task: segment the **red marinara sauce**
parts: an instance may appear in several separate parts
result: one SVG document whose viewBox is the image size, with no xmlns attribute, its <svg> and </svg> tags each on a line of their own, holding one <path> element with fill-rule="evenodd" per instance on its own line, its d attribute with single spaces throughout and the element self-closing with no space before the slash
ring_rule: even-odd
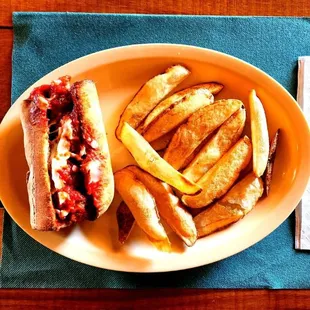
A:
<svg viewBox="0 0 310 310">
<path fill-rule="evenodd" d="M 33 89 L 33 90 L 30 94 L 29 98 L 26 100 L 28 101 L 30 105 L 29 110 L 30 108 L 30 122 L 32 125 L 36 125 L 47 126 L 48 121 L 47 117 L 48 101 L 46 100 L 46 96 L 49 95 L 50 86 L 48 85 L 43 85 Z"/>
<path fill-rule="evenodd" d="M 100 198 L 101 194 L 98 189 L 102 186 L 103 181 L 101 176 L 99 180 L 95 182 L 91 181 L 90 176 L 90 172 L 88 169 L 88 164 L 93 161 L 98 161 L 100 162 L 100 166 L 98 167 L 99 171 L 100 176 L 103 172 L 102 170 L 102 166 L 105 160 L 105 156 L 101 154 L 97 154 L 95 150 L 87 150 L 87 155 L 81 166 L 81 169 L 85 177 L 85 187 L 88 195 L 91 195 L 93 198 L 95 206 L 98 206 L 100 203 Z"/>
<path fill-rule="evenodd" d="M 63 191 L 67 193 L 69 197 L 66 200 L 61 206 L 61 209 L 63 209 L 73 213 L 77 210 L 78 210 L 82 209 L 78 206 L 82 203 L 84 206 L 86 201 L 86 200 L 85 196 L 81 194 L 81 193 L 70 186 L 66 186 L 60 191 Z"/>
<path fill-rule="evenodd" d="M 52 114 L 55 114 L 66 111 L 69 109 L 72 109 L 72 97 L 70 91 L 70 83 L 71 77 L 69 76 L 63 76 L 65 77 L 60 77 L 60 78 L 51 82 L 50 89 L 50 109 L 52 110 Z"/>
<path fill-rule="evenodd" d="M 70 84 L 71 76 L 66 75 L 52 82 L 51 81 L 51 85 L 42 85 L 33 89 L 30 94 L 27 100 L 30 104 L 30 121 L 32 125 L 39 124 L 43 126 L 50 120 L 57 118 L 60 113 L 68 110 L 72 108 L 72 100 L 70 92 Z M 49 110 L 49 115 L 48 116 L 48 111 Z"/>
</svg>

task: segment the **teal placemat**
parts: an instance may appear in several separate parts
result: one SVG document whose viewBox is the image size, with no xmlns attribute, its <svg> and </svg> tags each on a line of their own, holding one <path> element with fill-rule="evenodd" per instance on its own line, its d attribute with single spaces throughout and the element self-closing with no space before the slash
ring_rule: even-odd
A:
<svg viewBox="0 0 310 310">
<path fill-rule="evenodd" d="M 117 15 L 56 13 L 15 13 L 13 17 L 14 33 L 12 102 L 34 82 L 53 69 L 69 61 L 93 52 L 113 47 L 132 44 L 157 42 L 189 44 L 219 50 L 238 57 L 257 66 L 271 75 L 295 96 L 297 65 L 297 57 L 301 55 L 310 55 L 310 19 L 274 18 L 184 16 Z M 127 288 L 156 287 L 219 288 L 310 288 L 310 253 L 294 251 L 294 220 L 292 216 L 267 238 L 245 251 L 232 257 L 210 265 L 179 272 L 152 274 L 140 274 L 116 272 L 99 269 L 78 263 L 56 254 L 42 246 L 27 235 L 6 215 L 5 221 L 3 257 L 1 272 L 1 287 L 41 287 L 88 288 L 92 287 Z"/>
</svg>

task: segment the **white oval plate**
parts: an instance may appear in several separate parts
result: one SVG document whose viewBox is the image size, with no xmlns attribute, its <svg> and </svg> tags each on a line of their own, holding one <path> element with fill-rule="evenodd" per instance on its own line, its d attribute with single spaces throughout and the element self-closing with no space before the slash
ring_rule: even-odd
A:
<svg viewBox="0 0 310 310">
<path fill-rule="evenodd" d="M 77 261 L 99 267 L 114 270 L 136 272 L 156 272 L 186 269 L 218 261 L 241 251 L 256 243 L 276 229 L 292 212 L 300 199 L 308 181 L 310 172 L 310 149 L 309 128 L 297 104 L 287 91 L 272 78 L 258 69 L 236 58 L 215 51 L 190 46 L 163 44 L 149 44 L 122 47 L 94 53 L 71 62 L 46 75 L 22 94 L 8 112 L 0 127 L 0 197 L 6 209 L 19 226 L 34 239 L 55 252 Z M 275 172 L 270 196 L 260 201 L 253 211 L 242 220 L 225 230 L 199 240 L 192 248 L 187 248 L 169 229 L 169 236 L 173 245 L 172 253 L 161 253 L 154 248 L 136 225 L 126 245 L 120 246 L 117 240 L 117 226 L 115 212 L 120 199 L 117 194 L 108 212 L 95 222 L 86 222 L 59 232 L 40 232 L 32 230 L 29 223 L 29 210 L 25 179 L 27 168 L 24 156 L 22 131 L 19 119 L 19 106 L 21 101 L 27 97 L 32 88 L 67 74 L 72 76 L 73 81 L 81 79 L 92 79 L 96 82 L 107 132 L 114 171 L 125 166 L 133 161 L 129 154 L 115 137 L 114 132 L 120 115 L 125 106 L 144 83 L 150 78 L 162 72 L 169 66 L 178 63 L 185 64 L 193 73 L 178 89 L 202 82 L 217 81 L 225 85 L 225 89 L 220 94 L 219 98 L 234 98 L 241 99 L 247 107 L 247 100 L 250 89 L 255 88 L 265 107 L 271 136 L 277 128 L 283 129 L 275 166 Z"/>
</svg>

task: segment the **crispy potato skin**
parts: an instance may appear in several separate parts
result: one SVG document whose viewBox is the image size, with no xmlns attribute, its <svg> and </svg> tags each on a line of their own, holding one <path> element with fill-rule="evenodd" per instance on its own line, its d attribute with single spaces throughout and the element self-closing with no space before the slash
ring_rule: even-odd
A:
<svg viewBox="0 0 310 310">
<path fill-rule="evenodd" d="M 194 224 L 193 219 L 191 215 L 186 209 L 178 197 L 174 195 L 171 187 L 167 184 L 157 179 L 148 173 L 136 166 L 129 166 L 126 168 L 133 172 L 136 176 L 147 188 L 150 193 L 154 198 L 160 215 L 167 223 L 185 243 L 187 246 L 191 246 L 196 242 L 197 236 L 196 228 Z"/>
<path fill-rule="evenodd" d="M 184 67 L 180 65 L 176 65 L 169 68 L 162 74 L 156 76 L 149 80 L 139 91 L 125 109 L 122 114 L 116 131 L 116 137 L 120 139 L 120 135 L 123 124 L 125 122 L 129 123 L 133 128 L 137 128 L 145 118 L 154 108 L 159 102 L 163 99 L 189 75 L 190 71 Z"/>
<path fill-rule="evenodd" d="M 119 243 L 124 244 L 128 238 L 131 232 L 135 222 L 134 216 L 132 214 L 130 210 L 124 201 L 122 201 L 118 207 L 116 213 L 118 227 L 119 237 Z"/>
<path fill-rule="evenodd" d="M 249 163 L 252 155 L 252 148 L 250 139 L 246 136 L 239 140 L 217 163 L 200 179 L 198 183 L 203 189 L 201 193 L 191 196 L 187 195 L 183 195 L 182 198 L 183 203 L 192 208 L 200 208 L 209 205 L 214 200 L 224 195 L 234 183 L 237 179 L 240 173 Z"/>
<path fill-rule="evenodd" d="M 187 160 L 195 150 L 212 132 L 223 124 L 230 116 L 241 108 L 244 104 L 239 100 L 229 99 L 227 100 L 220 100 L 211 105 L 205 106 L 190 116 L 187 122 L 179 127 L 172 139 L 164 155 L 164 159 L 173 166 L 177 171 L 184 167 Z"/>
<path fill-rule="evenodd" d="M 174 187 L 180 191 L 184 193 L 190 194 L 194 194 L 200 191 L 201 189 L 198 185 L 190 181 L 181 174 L 170 165 L 162 158 L 159 155 L 141 135 L 128 124 L 125 122 L 122 128 L 120 137 L 122 142 L 132 155 L 135 159 L 139 166 L 144 170 L 148 172 L 155 177 L 165 182 Z"/>
<path fill-rule="evenodd" d="M 132 213 L 137 223 L 143 231 L 147 234 L 149 238 L 157 244 L 159 243 L 164 244 L 169 247 L 170 243 L 164 228 L 160 222 L 159 216 L 157 210 L 155 201 L 153 197 L 142 182 L 138 180 L 134 173 L 128 169 L 124 168 L 125 169 L 120 170 L 115 173 L 115 185 L 117 190 Z"/>
<path fill-rule="evenodd" d="M 165 110 L 170 109 L 173 107 L 185 98 L 199 93 L 203 94 L 204 92 L 208 95 L 209 91 L 213 95 L 217 94 L 223 89 L 223 85 L 215 82 L 210 82 L 208 83 L 200 84 L 182 90 L 172 95 L 158 104 L 149 114 L 143 122 L 136 130 L 141 134 L 145 133 L 154 120 L 155 120 L 163 114 Z"/>
<path fill-rule="evenodd" d="M 151 142 L 159 138 L 168 133 L 172 130 L 176 128 L 183 123 L 195 112 L 201 108 L 210 104 L 214 102 L 213 96 L 209 90 L 201 88 L 203 89 L 196 89 L 190 92 L 186 95 L 171 105 L 166 109 L 151 122 L 143 133 L 144 138 L 148 141 Z"/>
<path fill-rule="evenodd" d="M 241 135 L 243 131 L 245 123 L 246 117 L 245 109 L 240 109 L 235 113 L 221 126 L 217 132 L 195 157 L 191 163 L 187 167 L 183 172 L 183 175 L 194 182 L 197 182 L 207 171 L 211 169 L 218 160 L 237 142 Z"/>
<path fill-rule="evenodd" d="M 253 146 L 253 170 L 256 176 L 259 177 L 263 175 L 267 165 L 269 152 L 269 136 L 267 122 L 265 112 L 263 106 L 261 102 L 257 96 L 255 90 L 251 90 L 249 98 L 250 107 L 251 125 L 251 135 Z"/>
<path fill-rule="evenodd" d="M 175 133 L 176 130 L 173 130 L 163 136 L 157 139 L 150 143 L 150 144 L 154 150 L 158 151 L 162 151 L 163 150 L 167 147 L 170 142 L 172 138 Z"/>
<path fill-rule="evenodd" d="M 279 139 L 280 131 L 280 129 L 278 129 L 275 134 L 272 140 L 271 139 L 269 155 L 268 159 L 267 166 L 264 176 L 265 186 L 265 190 L 266 196 L 268 196 L 270 191 L 271 184 L 273 172 L 274 163 Z"/>
<path fill-rule="evenodd" d="M 201 237 L 208 235 L 218 230 L 220 230 L 233 223 L 239 220 L 252 210 L 263 193 L 263 183 L 261 179 L 256 177 L 253 173 L 250 173 L 240 181 L 219 201 L 201 213 L 197 215 L 194 219 L 198 232 L 198 236 Z"/>
</svg>

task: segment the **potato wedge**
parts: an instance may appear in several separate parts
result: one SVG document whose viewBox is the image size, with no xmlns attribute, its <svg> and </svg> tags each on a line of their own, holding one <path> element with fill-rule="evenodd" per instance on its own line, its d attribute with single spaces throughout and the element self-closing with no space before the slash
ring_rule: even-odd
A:
<svg viewBox="0 0 310 310">
<path fill-rule="evenodd" d="M 268 159 L 269 151 L 269 137 L 266 117 L 265 112 L 263 106 L 261 102 L 257 96 L 255 90 L 251 90 L 249 98 L 250 109 L 251 123 L 251 132 L 253 147 L 253 170 L 256 176 L 259 177 L 263 175 L 266 168 Z"/>
<path fill-rule="evenodd" d="M 116 213 L 117 220 L 118 226 L 119 238 L 119 242 L 122 244 L 126 243 L 125 242 L 128 238 L 134 226 L 135 221 L 134 217 L 125 202 L 122 201 L 118 207 Z"/>
<path fill-rule="evenodd" d="M 181 174 L 165 161 L 150 145 L 138 132 L 125 122 L 123 126 L 121 131 L 120 138 L 125 146 L 135 159 L 139 166 L 144 170 L 148 172 L 155 177 L 169 184 L 177 189 L 182 192 L 188 194 L 194 194 L 200 191 L 201 189 L 198 185 L 190 181 Z"/>
<path fill-rule="evenodd" d="M 194 151 L 212 132 L 223 124 L 230 116 L 241 108 L 244 104 L 239 100 L 230 99 L 226 100 L 220 100 L 211 105 L 205 106 L 193 114 L 189 118 L 187 122 L 179 127 L 168 146 L 163 158 L 177 170 L 179 170 L 184 167 L 187 159 L 191 156 Z"/>
<path fill-rule="evenodd" d="M 221 92 L 224 87 L 225 86 L 221 84 L 216 82 L 206 82 L 208 83 L 204 83 L 193 86 L 192 88 L 196 87 L 199 88 L 203 85 L 204 85 L 204 87 L 208 88 L 210 92 L 214 95 L 216 95 L 220 92 Z"/>
<path fill-rule="evenodd" d="M 209 137 L 206 137 L 208 138 L 204 140 L 192 153 L 184 162 L 183 167 L 187 167 L 194 159 L 198 154 L 200 152 L 204 145 L 204 142 L 208 140 Z M 211 136 L 213 133 L 210 135 Z M 183 175 L 183 172 L 182 173 Z"/>
<path fill-rule="evenodd" d="M 198 238 L 205 237 L 203 236 L 209 235 L 216 231 L 221 230 L 234 223 L 241 219 L 244 216 L 242 210 L 237 209 L 233 208 L 229 205 L 227 206 L 218 202 L 208 208 L 204 211 L 198 214 L 194 219 L 195 224 L 198 231 Z"/>
<path fill-rule="evenodd" d="M 144 126 L 143 136 L 147 141 L 151 142 L 159 138 L 172 130 L 177 128 L 183 123 L 195 112 L 201 108 L 214 102 L 214 98 L 212 94 L 209 90 L 207 85 L 205 84 L 198 88 L 193 88 L 186 93 L 181 99 L 175 101 L 171 104 L 165 104 L 171 97 L 167 99 L 161 103 L 153 110 L 147 118 L 146 121 L 148 124 Z M 168 106 L 164 111 L 158 111 L 165 107 L 165 105 Z M 173 97 L 178 95 L 178 94 L 171 96 Z"/>
<path fill-rule="evenodd" d="M 208 208 L 208 205 L 207 207 L 199 208 L 193 208 L 187 207 L 188 210 L 193 217 L 195 217 L 202 212 Z"/>
<path fill-rule="evenodd" d="M 273 171 L 274 162 L 277 148 L 278 144 L 279 135 L 280 133 L 280 129 L 278 129 L 275 134 L 272 140 L 271 139 L 269 154 L 268 158 L 267 167 L 264 176 L 265 186 L 265 190 L 266 196 L 268 196 L 270 191 L 271 184 Z"/>
<path fill-rule="evenodd" d="M 173 130 L 163 136 L 157 139 L 150 143 L 150 144 L 154 150 L 159 151 L 163 150 L 167 147 L 176 131 L 177 130 Z"/>
<path fill-rule="evenodd" d="M 201 150 L 183 172 L 186 177 L 196 183 L 206 172 L 210 170 L 219 159 L 237 142 L 241 135 L 243 131 L 245 123 L 246 117 L 245 109 L 240 109 L 232 115 L 219 129 L 217 132 L 210 140 Z"/>
<path fill-rule="evenodd" d="M 184 242 L 188 246 L 192 246 L 195 242 L 197 238 L 196 228 L 191 215 L 186 209 L 178 197 L 174 195 L 171 187 L 167 184 L 159 180 L 143 170 L 136 166 L 129 166 L 126 168 L 133 172 L 136 176 L 146 187 L 150 193 L 154 198 L 160 215 L 167 223 L 172 229 Z"/>
<path fill-rule="evenodd" d="M 118 139 L 124 122 L 129 123 L 133 128 L 137 128 L 145 118 L 162 99 L 163 99 L 189 75 L 190 71 L 184 67 L 180 65 L 176 65 L 169 68 L 162 74 L 156 76 L 148 81 L 139 91 L 132 100 L 126 107 L 121 116 L 118 126 L 116 130 L 116 135 Z"/>
<path fill-rule="evenodd" d="M 151 142 L 159 138 L 172 130 L 176 128 L 186 121 L 192 114 L 201 108 L 210 104 L 213 103 L 214 99 L 213 96 L 209 90 L 205 89 L 204 92 L 200 92 L 196 94 L 186 96 L 182 99 L 175 103 L 169 108 L 164 111 L 161 115 L 152 122 L 143 134 L 143 136 L 147 141 Z"/>
<path fill-rule="evenodd" d="M 198 182 L 198 183 L 203 189 L 201 193 L 191 196 L 187 195 L 183 195 L 181 199 L 188 206 L 192 208 L 200 208 L 209 205 L 214 200 L 224 195 L 234 183 L 237 179 L 240 173 L 248 164 L 252 155 L 252 148 L 250 139 L 246 136 L 241 139 L 218 161 Z"/>
<path fill-rule="evenodd" d="M 218 94 L 222 90 L 224 86 L 218 83 L 214 82 L 207 83 L 196 85 L 180 91 L 172 95 L 158 104 L 150 113 L 141 125 L 136 129 L 140 134 L 144 133 L 152 123 L 154 121 L 168 109 L 170 109 L 181 102 L 185 98 L 199 93 L 203 93 L 207 90 L 206 92 L 210 91 L 212 95 Z"/>
<path fill-rule="evenodd" d="M 253 208 L 256 204 L 259 199 L 263 194 L 264 188 L 263 182 L 261 178 L 258 178 L 251 172 L 242 179 L 229 190 L 229 192 L 219 201 L 223 204 L 234 206 L 242 210 L 243 214 L 244 215 L 248 214 Z"/>
<path fill-rule="evenodd" d="M 153 197 L 149 192 L 143 183 L 139 181 L 133 172 L 126 168 L 116 172 L 114 176 L 116 189 L 126 203 L 133 215 L 137 223 L 140 227 L 147 235 L 151 242 L 159 249 L 163 251 L 170 251 L 170 242 L 164 228 L 160 222 L 160 219 L 157 210 L 155 201 Z"/>
<path fill-rule="evenodd" d="M 201 213 L 197 215 L 194 219 L 198 232 L 198 236 L 201 237 L 208 235 L 229 225 L 239 220 L 252 210 L 263 193 L 263 183 L 261 179 L 256 177 L 253 173 L 250 173 L 240 181 L 219 201 Z"/>
</svg>

